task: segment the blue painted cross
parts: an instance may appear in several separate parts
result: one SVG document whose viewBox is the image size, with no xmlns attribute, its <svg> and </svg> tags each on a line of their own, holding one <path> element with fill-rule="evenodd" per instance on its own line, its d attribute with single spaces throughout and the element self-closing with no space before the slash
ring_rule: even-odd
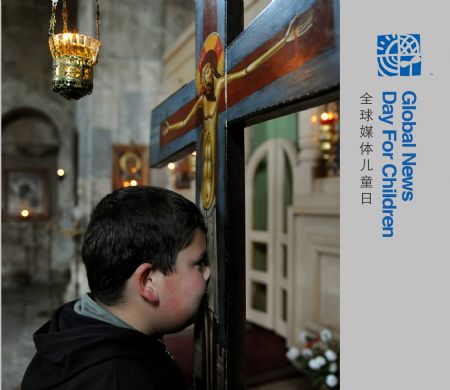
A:
<svg viewBox="0 0 450 390">
<path fill-rule="evenodd" d="M 208 255 L 212 272 L 203 310 L 195 325 L 195 389 L 244 389 L 245 279 L 244 162 L 243 131 L 244 126 L 317 105 L 337 98 L 339 89 L 339 19 L 338 0 L 275 0 L 243 31 L 243 0 L 196 0 L 196 68 L 195 79 L 166 100 L 152 111 L 150 146 L 151 166 L 161 166 L 197 149 L 197 202 L 204 214 L 208 229 Z"/>
</svg>

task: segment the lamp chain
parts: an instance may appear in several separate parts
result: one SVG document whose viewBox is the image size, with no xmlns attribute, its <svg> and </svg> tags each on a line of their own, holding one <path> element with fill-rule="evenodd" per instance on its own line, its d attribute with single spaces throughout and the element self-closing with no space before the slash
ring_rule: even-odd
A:
<svg viewBox="0 0 450 390">
<path fill-rule="evenodd" d="M 100 39 L 100 15 L 99 0 L 96 0 L 96 29 L 97 39 Z"/>
<path fill-rule="evenodd" d="M 50 36 L 54 35 L 54 31 L 56 20 L 56 16 L 55 16 L 58 0 L 52 0 L 52 8 L 50 20 L 49 34 Z"/>
<path fill-rule="evenodd" d="M 49 25 L 49 35 L 54 35 L 54 31 L 56 22 L 56 11 L 58 0 L 52 0 L 52 7 L 50 20 Z M 63 17 L 63 31 L 64 33 L 68 32 L 68 26 L 67 28 L 68 18 L 68 14 L 66 0 L 63 0 L 62 19 Z M 96 31 L 97 39 L 100 39 L 100 13 L 99 0 L 96 0 Z"/>
<path fill-rule="evenodd" d="M 67 33 L 68 31 L 67 22 L 68 24 L 68 13 L 66 0 L 63 0 L 63 6 L 61 14 L 63 19 L 63 33 Z"/>
</svg>

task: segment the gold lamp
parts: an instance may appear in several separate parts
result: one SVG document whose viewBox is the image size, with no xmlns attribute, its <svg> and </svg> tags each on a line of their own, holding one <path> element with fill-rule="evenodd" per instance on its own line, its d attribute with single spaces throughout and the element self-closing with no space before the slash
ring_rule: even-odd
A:
<svg viewBox="0 0 450 390">
<path fill-rule="evenodd" d="M 336 126 L 336 114 L 332 112 L 323 112 L 320 117 L 320 138 L 319 138 L 322 155 L 322 164 L 325 169 L 325 175 L 329 176 L 333 176 L 337 174 L 339 170 L 338 142 L 339 136 Z"/>
<path fill-rule="evenodd" d="M 94 66 L 97 62 L 98 53 L 101 43 L 99 36 L 100 15 L 99 14 L 99 0 L 96 0 L 96 32 L 97 38 L 68 31 L 67 26 L 68 14 L 66 0 L 63 0 L 63 8 L 62 12 L 63 24 L 63 32 L 58 34 L 54 33 L 56 18 L 55 16 L 58 0 L 52 0 L 52 7 L 49 32 L 50 36 L 49 41 L 50 50 L 53 58 L 52 90 L 69 100 L 77 100 L 84 96 L 92 93 L 93 87 L 93 74 Z"/>
</svg>

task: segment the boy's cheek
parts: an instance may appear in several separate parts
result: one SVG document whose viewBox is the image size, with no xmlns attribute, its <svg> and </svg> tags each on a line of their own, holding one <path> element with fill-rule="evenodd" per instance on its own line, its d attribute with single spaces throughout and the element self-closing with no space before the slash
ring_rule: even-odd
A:
<svg viewBox="0 0 450 390">
<path fill-rule="evenodd" d="M 193 323 L 194 320 L 200 305 L 201 299 L 195 300 L 190 299 L 189 301 L 185 299 L 186 297 L 182 299 L 173 300 L 170 304 L 167 311 L 168 315 L 167 318 L 170 318 L 171 325 L 179 330 Z"/>
<path fill-rule="evenodd" d="M 188 315 L 197 311 L 199 307 L 206 288 L 206 283 L 202 277 L 198 277 L 189 281 L 170 281 L 167 285 L 168 298 L 167 302 L 170 309 L 173 310 L 181 315 Z"/>
</svg>

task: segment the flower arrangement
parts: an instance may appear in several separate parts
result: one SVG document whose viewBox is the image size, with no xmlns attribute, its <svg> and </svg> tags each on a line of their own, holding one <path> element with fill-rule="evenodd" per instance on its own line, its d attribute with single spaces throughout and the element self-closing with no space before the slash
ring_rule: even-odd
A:
<svg viewBox="0 0 450 390">
<path fill-rule="evenodd" d="M 300 332 L 300 340 L 304 346 L 302 350 L 296 347 L 291 347 L 288 351 L 286 355 L 289 360 L 302 371 L 311 378 L 312 385 L 320 389 L 331 389 L 338 390 L 340 386 L 339 379 L 340 364 L 339 353 L 339 343 L 332 339 L 332 335 L 331 331 L 327 329 L 323 329 L 319 334 L 314 334 L 304 331 Z"/>
</svg>

